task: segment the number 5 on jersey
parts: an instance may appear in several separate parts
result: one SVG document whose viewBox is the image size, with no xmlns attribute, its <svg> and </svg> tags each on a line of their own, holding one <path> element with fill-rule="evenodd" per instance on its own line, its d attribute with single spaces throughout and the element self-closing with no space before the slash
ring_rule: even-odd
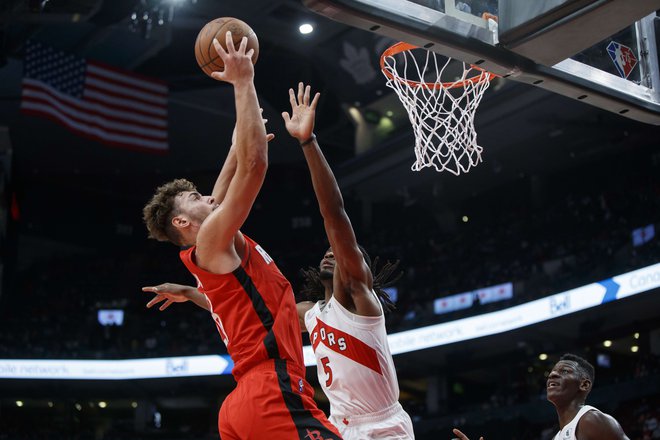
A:
<svg viewBox="0 0 660 440">
<path fill-rule="evenodd" d="M 333 379 L 332 371 L 329 365 L 329 361 L 328 357 L 324 357 L 320 359 L 323 369 L 327 376 L 325 386 L 329 388 L 332 383 Z"/>
</svg>

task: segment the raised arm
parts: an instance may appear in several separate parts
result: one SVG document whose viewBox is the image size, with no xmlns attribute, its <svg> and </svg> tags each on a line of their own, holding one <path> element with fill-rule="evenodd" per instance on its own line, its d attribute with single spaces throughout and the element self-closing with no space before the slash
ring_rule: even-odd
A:
<svg viewBox="0 0 660 440">
<path fill-rule="evenodd" d="M 236 171 L 228 186 L 226 194 L 220 205 L 204 222 L 199 231 L 196 254 L 199 262 L 205 268 L 218 273 L 225 273 L 234 269 L 240 262 L 234 248 L 234 237 L 246 219 L 263 183 L 267 167 L 267 138 L 259 107 L 257 96 L 253 81 L 254 69 L 251 59 L 252 50 L 246 52 L 247 39 L 243 38 L 238 49 L 234 47 L 230 31 L 226 37 L 226 52 L 215 39 L 214 45 L 225 66 L 224 71 L 212 73 L 214 78 L 231 83 L 234 88 L 237 120 L 235 149 L 236 161 Z"/>
<path fill-rule="evenodd" d="M 237 164 L 235 148 L 236 138 L 236 128 L 235 126 L 232 136 L 232 143 L 229 151 L 212 191 L 212 195 L 216 203 L 220 204 L 224 199 L 230 184 L 236 172 Z M 271 133 L 267 133 L 267 142 L 270 142 L 275 136 Z M 262 119 L 264 125 L 269 121 L 266 119 Z M 263 108 L 259 111 L 263 112 Z"/>
<path fill-rule="evenodd" d="M 290 134 L 300 142 L 309 168 L 313 186 L 324 222 L 326 233 L 334 254 L 336 263 L 333 291 L 333 295 L 343 306 L 360 315 L 377 316 L 382 313 L 378 300 L 372 292 L 372 274 L 358 246 L 352 225 L 344 207 L 343 199 L 334 175 L 325 158 L 313 134 L 315 110 L 320 96 L 317 92 L 310 104 L 310 86 L 305 87 L 300 83 L 296 94 L 293 89 L 289 90 L 292 114 L 282 113 L 286 126 Z"/>
</svg>

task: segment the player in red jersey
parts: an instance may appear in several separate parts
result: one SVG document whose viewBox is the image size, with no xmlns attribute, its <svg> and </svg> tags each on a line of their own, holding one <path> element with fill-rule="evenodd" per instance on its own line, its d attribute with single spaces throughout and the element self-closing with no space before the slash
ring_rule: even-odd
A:
<svg viewBox="0 0 660 440">
<path fill-rule="evenodd" d="M 325 253 L 319 273 L 311 269 L 305 273 L 307 279 L 314 278 L 314 294 L 323 293 L 327 301 L 298 303 L 298 310 L 301 326 L 309 331 L 317 360 L 319 381 L 331 404 L 331 420 L 345 439 L 360 439 L 373 438 L 393 440 L 414 439 L 411 419 L 398 402 L 399 390 L 394 364 L 387 342 L 383 309 L 378 298 L 369 266 L 357 245 L 352 227 L 343 207 L 343 201 L 334 177 L 312 135 L 317 97 L 310 102 L 310 88 L 300 83 L 297 96 L 291 89 L 290 94 L 292 113 L 285 116 L 287 131 L 300 142 L 307 158 L 314 187 L 323 216 L 329 241 L 338 247 L 336 262 L 332 249 Z M 199 295 L 194 287 L 166 283 L 158 286 L 143 289 L 158 294 L 146 306 L 151 307 L 161 302 L 161 311 L 175 302 L 194 301 Z M 388 263 L 378 275 L 378 284 L 385 282 L 396 266 Z M 333 279 L 339 272 L 344 267 L 342 278 L 335 279 L 337 295 L 333 295 Z M 357 273 L 348 270 L 339 260 L 355 266 Z M 385 302 L 389 299 L 383 291 Z"/>
<path fill-rule="evenodd" d="M 246 52 L 247 39 L 243 38 L 237 50 L 228 31 L 226 38 L 226 52 L 214 39 L 214 45 L 225 66 L 224 72 L 214 72 L 213 78 L 231 83 L 234 88 L 237 119 L 234 144 L 235 172 L 231 173 L 232 163 L 226 164 L 219 176 L 218 183 L 229 176 L 229 185 L 216 184 L 213 195 L 203 197 L 190 182 L 180 178 L 161 186 L 144 209 L 144 218 L 151 238 L 191 247 L 181 252 L 181 259 L 197 280 L 198 292 L 195 302 L 210 311 L 235 365 L 233 371 L 238 386 L 224 401 L 219 416 L 219 430 L 221 439 L 301 439 L 317 440 L 340 439 L 338 432 L 315 405 L 312 387 L 306 382 L 299 325 L 293 292 L 289 283 L 263 248 L 238 230 L 246 219 L 263 182 L 267 167 L 267 135 L 261 116 L 253 79 L 252 50 Z"/>
</svg>

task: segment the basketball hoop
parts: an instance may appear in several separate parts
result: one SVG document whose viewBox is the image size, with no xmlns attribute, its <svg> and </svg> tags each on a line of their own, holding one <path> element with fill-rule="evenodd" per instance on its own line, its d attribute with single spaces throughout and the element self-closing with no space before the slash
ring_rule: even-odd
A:
<svg viewBox="0 0 660 440">
<path fill-rule="evenodd" d="M 447 171 L 455 175 L 468 171 L 480 162 L 483 149 L 477 143 L 477 137 L 474 125 L 474 115 L 486 89 L 495 75 L 475 66 L 449 58 L 443 63 L 439 54 L 402 42 L 393 45 L 383 52 L 380 62 L 382 71 L 387 79 L 387 86 L 394 89 L 408 113 L 414 131 L 416 160 L 411 168 L 415 171 L 432 166 L 438 171 Z M 442 79 L 452 76 L 453 82 Z"/>
</svg>

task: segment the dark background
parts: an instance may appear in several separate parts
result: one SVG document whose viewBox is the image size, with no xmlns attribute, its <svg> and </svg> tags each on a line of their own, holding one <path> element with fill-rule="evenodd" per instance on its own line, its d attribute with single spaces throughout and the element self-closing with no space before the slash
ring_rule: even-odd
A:
<svg viewBox="0 0 660 440">
<path fill-rule="evenodd" d="M 208 315 L 187 303 L 161 313 L 145 309 L 141 286 L 165 281 L 191 283 L 174 246 L 147 240 L 140 211 L 156 186 L 175 177 L 187 177 L 209 192 L 228 149 L 234 118 L 231 86 L 208 79 L 196 65 L 192 48 L 199 29 L 212 18 L 233 15 L 249 23 L 259 37 L 261 51 L 254 80 L 273 133 L 267 180 L 244 230 L 267 249 L 298 291 L 301 284 L 298 268 L 317 264 L 327 245 L 305 164 L 296 142 L 288 138 L 279 114 L 288 107 L 287 88 L 305 80 L 322 93 L 315 132 L 340 182 L 359 241 L 375 256 L 401 261 L 398 308 L 388 319 L 388 331 L 394 332 L 496 310 L 660 262 L 659 238 L 635 248 L 630 241 L 633 228 L 660 224 L 660 130 L 526 85 L 497 79 L 487 92 L 476 117 L 479 144 L 484 147 L 484 162 L 462 177 L 428 170 L 412 173 L 413 139 L 406 113 L 380 74 L 376 60 L 391 41 L 315 15 L 295 0 L 184 1 L 174 7 L 171 22 L 167 1 L 54 0 L 43 2 L 10 0 L 0 3 L 0 151 L 2 178 L 0 328 L 0 358 L 111 359 L 225 353 Z M 459 426 L 492 440 L 548 438 L 556 427 L 555 411 L 544 399 L 544 375 L 563 352 L 577 352 L 595 363 L 598 354 L 610 355 L 611 368 L 599 367 L 592 403 L 618 417 L 631 439 L 658 438 L 660 302 L 657 289 L 626 300 L 507 334 L 396 356 L 403 405 L 413 417 L 418 438 L 451 438 L 450 427 Z M 216 416 L 220 403 L 234 385 L 230 377 L 104 382 L 0 380 L 0 439 L 217 438 Z M 51 121 L 19 114 L 24 43 L 31 38 L 59 49 L 167 81 L 169 88 L 169 154 L 155 155 L 112 148 L 81 138 Z M 514 282 L 514 299 L 444 315 L 433 315 L 432 299 L 505 282 Z M 126 309 L 125 326 L 102 329 L 95 320 L 98 308 Z M 147 10 L 153 21 L 151 30 L 130 18 Z M 296 29 L 304 20 L 314 24 L 315 32 L 303 37 Z M 156 411 L 163 417 L 160 428 L 153 422 Z M 316 392 L 322 407 L 328 408 L 322 393 Z M 157 25 L 160 10 L 165 11 L 163 25 Z M 361 121 L 351 116 L 351 107 L 358 111 Z"/>
</svg>

